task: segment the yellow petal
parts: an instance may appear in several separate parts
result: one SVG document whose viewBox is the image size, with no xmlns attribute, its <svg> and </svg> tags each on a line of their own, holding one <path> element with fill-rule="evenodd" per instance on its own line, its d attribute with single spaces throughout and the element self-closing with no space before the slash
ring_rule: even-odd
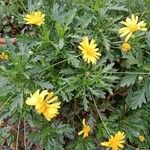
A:
<svg viewBox="0 0 150 150">
<path fill-rule="evenodd" d="M 96 46 L 95 41 L 93 38 L 90 42 L 90 46 L 92 46 L 92 48 L 96 48 L 97 44 Z"/>
<path fill-rule="evenodd" d="M 84 50 L 83 47 L 79 46 L 77 47 L 81 50 Z"/>
<path fill-rule="evenodd" d="M 48 93 L 45 99 L 45 101 L 47 101 L 51 99 L 54 95 L 54 92 L 49 92 L 51 93 Z"/>
<path fill-rule="evenodd" d="M 132 21 L 135 21 L 135 17 L 133 13 L 131 16 Z"/>
<path fill-rule="evenodd" d="M 104 146 L 109 147 L 109 142 L 101 142 L 101 145 Z"/>
<path fill-rule="evenodd" d="M 39 90 L 38 90 L 33 94 L 34 95 L 30 94 L 31 97 L 27 98 L 26 103 L 28 105 L 36 105 L 38 101 L 40 98 L 39 94 Z"/>
<path fill-rule="evenodd" d="M 60 102 L 58 103 L 54 103 L 49 105 L 50 108 L 57 108 L 55 109 L 60 108 L 60 105 L 61 103 Z"/>
<path fill-rule="evenodd" d="M 141 31 L 147 31 L 147 28 L 142 28 Z"/>
<path fill-rule="evenodd" d="M 40 94 L 40 96 L 44 99 L 47 94 L 48 96 L 48 91 L 47 90 L 43 90 Z"/>
<path fill-rule="evenodd" d="M 51 118 L 48 116 L 44 114 L 43 114 L 45 118 L 49 121 L 51 121 Z"/>
<path fill-rule="evenodd" d="M 84 131 L 83 130 L 79 132 L 78 135 L 84 134 L 83 133 Z"/>
<path fill-rule="evenodd" d="M 121 148 L 124 148 L 124 145 L 123 144 L 119 144 L 120 149 Z"/>
<path fill-rule="evenodd" d="M 119 32 L 120 34 L 130 29 L 128 27 L 124 27 L 120 29 L 119 28 Z"/>
<path fill-rule="evenodd" d="M 87 125 L 85 124 L 85 120 L 84 118 L 82 122 L 83 126 Z"/>
<path fill-rule="evenodd" d="M 128 25 L 133 22 L 132 21 L 130 18 L 127 18 L 126 21 L 127 25 Z"/>
<path fill-rule="evenodd" d="M 34 98 L 30 99 L 32 98 L 27 98 L 26 103 L 28 105 L 36 105 L 36 101 L 38 101 Z"/>
<path fill-rule="evenodd" d="M 125 26 L 129 26 L 128 25 L 125 21 L 121 21 L 121 24 L 124 24 Z"/>
<path fill-rule="evenodd" d="M 89 41 L 87 36 L 86 36 L 84 37 L 83 38 L 83 42 L 84 40 L 86 44 L 89 44 Z"/>
<path fill-rule="evenodd" d="M 83 137 L 84 138 L 88 137 L 88 133 L 84 132 Z"/>
<path fill-rule="evenodd" d="M 131 31 L 129 30 L 127 30 L 123 32 L 120 36 L 121 37 L 125 36 L 126 35 Z"/>
<path fill-rule="evenodd" d="M 132 32 L 130 32 L 125 39 L 125 42 L 127 42 L 132 35 Z"/>
<path fill-rule="evenodd" d="M 58 96 L 56 96 L 47 101 L 47 103 L 51 103 L 57 100 L 58 100 Z"/>
<path fill-rule="evenodd" d="M 136 16 L 135 21 L 137 25 L 138 20 L 138 16 Z"/>
</svg>

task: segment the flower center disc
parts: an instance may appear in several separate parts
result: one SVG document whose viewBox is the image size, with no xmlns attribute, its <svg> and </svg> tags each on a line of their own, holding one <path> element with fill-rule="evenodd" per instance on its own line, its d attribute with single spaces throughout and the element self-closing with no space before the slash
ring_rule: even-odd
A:
<svg viewBox="0 0 150 150">
<path fill-rule="evenodd" d="M 88 54 L 86 55 L 93 56 L 93 50 L 92 52 L 91 48 L 86 48 L 86 52 Z"/>
<path fill-rule="evenodd" d="M 134 32 L 138 30 L 138 29 L 137 25 L 133 24 L 134 25 L 130 25 L 129 28 L 132 32 Z"/>
</svg>

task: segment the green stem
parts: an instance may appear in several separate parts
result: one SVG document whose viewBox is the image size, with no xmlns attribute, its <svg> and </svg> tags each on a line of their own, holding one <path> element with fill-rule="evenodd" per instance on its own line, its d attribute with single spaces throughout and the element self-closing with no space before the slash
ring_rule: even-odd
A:
<svg viewBox="0 0 150 150">
<path fill-rule="evenodd" d="M 67 84 L 61 88 L 59 89 L 55 92 L 56 94 L 63 89 L 69 85 L 71 84 L 69 83 Z"/>
<path fill-rule="evenodd" d="M 46 70 L 57 65 L 67 61 L 73 58 L 68 58 L 64 60 L 63 60 L 52 65 L 45 68 L 43 69 Z M 78 56 L 74 56 L 74 58 L 77 58 L 82 55 L 76 55 Z"/>
<path fill-rule="evenodd" d="M 3 109 L 8 102 L 14 95 L 16 92 L 14 92 L 6 101 L 2 106 L 0 109 L 0 111 Z"/>
<path fill-rule="evenodd" d="M 108 135 L 111 136 L 111 135 L 102 117 L 99 111 L 96 103 L 94 99 L 95 98 L 92 98 L 94 103 L 94 105 L 99 116 L 101 121 L 102 121 L 102 123 L 104 127 L 105 128 Z"/>
<path fill-rule="evenodd" d="M 22 6 L 24 10 L 25 12 L 26 10 L 26 8 L 23 2 L 21 1 L 23 0 L 18 0 L 19 2 Z"/>
<path fill-rule="evenodd" d="M 150 72 L 146 73 L 147 72 L 106 72 L 104 73 L 113 74 L 134 74 L 137 75 L 135 74 L 140 75 L 150 75 Z"/>
</svg>

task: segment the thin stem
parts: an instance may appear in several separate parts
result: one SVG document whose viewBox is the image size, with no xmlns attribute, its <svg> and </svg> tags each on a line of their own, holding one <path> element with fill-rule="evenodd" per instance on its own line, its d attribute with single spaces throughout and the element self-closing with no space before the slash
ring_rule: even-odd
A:
<svg viewBox="0 0 150 150">
<path fill-rule="evenodd" d="M 26 130 L 25 119 L 24 120 L 24 146 L 25 150 L 27 150 L 27 149 L 26 136 Z"/>
<path fill-rule="evenodd" d="M 135 150 L 135 147 L 132 146 L 128 144 L 124 144 L 126 145 L 133 149 L 134 150 Z"/>
<path fill-rule="evenodd" d="M 16 92 L 14 92 L 6 101 L 2 106 L 0 109 L 0 111 L 3 109 L 8 102 L 14 95 Z"/>
<path fill-rule="evenodd" d="M 63 87 L 59 89 L 55 92 L 56 94 L 63 89 L 69 85 L 70 83 L 67 84 L 63 86 Z"/>
<path fill-rule="evenodd" d="M 45 35 L 44 31 L 45 33 L 45 29 L 43 25 L 43 28 L 39 27 L 39 31 L 42 33 L 38 36 L 40 37 L 41 37 L 41 38 L 44 42 L 45 43 L 49 43 L 58 51 L 63 55 L 65 53 L 62 53 L 62 52 L 57 46 L 49 37 L 49 35 L 43 38 L 44 34 Z M 40 45 L 39 48 L 41 45 L 40 43 Z M 43 36 L 41 36 L 42 34 Z M 41 43 L 43 43 L 42 41 Z M 47 31 L 46 30 L 46 32 L 47 32 Z"/>
<path fill-rule="evenodd" d="M 149 13 L 150 11 L 150 10 L 147 10 L 147 11 L 136 13 L 134 14 L 137 15 L 142 14 L 143 15 L 145 13 Z"/>
<path fill-rule="evenodd" d="M 147 72 L 106 72 L 104 73 L 113 74 L 134 74 L 137 75 L 135 74 L 140 75 L 150 75 L 150 72 L 146 73 Z"/>
<path fill-rule="evenodd" d="M 100 3 L 100 6 L 106 1 L 104 0 Z"/>
<path fill-rule="evenodd" d="M 55 66 L 62 63 L 72 59 L 73 58 L 68 58 L 64 60 L 63 60 L 52 65 L 45 68 L 43 69 L 45 70 Z M 80 55 L 74 56 L 74 58 L 79 58 L 77 57 L 81 56 L 81 53 Z"/>
<path fill-rule="evenodd" d="M 108 135 L 111 136 L 111 135 L 102 117 L 99 111 L 96 103 L 94 99 L 95 98 L 92 98 L 96 109 L 101 121 L 102 121 L 102 123 L 104 127 L 105 128 Z"/>
<path fill-rule="evenodd" d="M 102 121 L 103 125 L 106 130 L 107 134 L 110 136 L 111 135 L 102 117 L 99 111 L 96 103 L 94 99 L 95 98 L 92 98 L 96 109 L 101 121 Z M 132 148 L 134 148 L 134 147 L 128 144 L 125 144 Z M 110 148 L 106 149 L 109 150 L 109 149 Z"/>
<path fill-rule="evenodd" d="M 24 10 L 25 12 L 26 10 L 26 8 L 23 2 L 21 1 L 23 0 L 19 0 L 19 2 L 22 6 Z"/>
<path fill-rule="evenodd" d="M 20 117 L 19 120 L 18 125 L 17 132 L 16 145 L 16 150 L 18 150 L 18 147 L 19 143 L 18 145 L 19 141 L 19 137 L 20 127 Z"/>
</svg>

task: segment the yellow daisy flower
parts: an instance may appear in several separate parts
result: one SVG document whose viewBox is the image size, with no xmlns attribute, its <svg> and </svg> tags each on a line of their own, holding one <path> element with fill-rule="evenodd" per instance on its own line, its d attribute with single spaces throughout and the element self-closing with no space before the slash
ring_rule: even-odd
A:
<svg viewBox="0 0 150 150">
<path fill-rule="evenodd" d="M 87 36 L 85 38 L 84 36 L 81 43 L 80 41 L 80 45 L 77 47 L 82 51 L 83 57 L 83 59 L 88 63 L 92 62 L 90 63 L 95 64 L 96 64 L 97 60 L 101 55 L 99 52 L 96 52 L 100 50 L 99 49 L 95 47 L 97 47 L 97 44 L 96 44 L 94 39 L 91 39 L 90 43 L 89 40 Z"/>
<path fill-rule="evenodd" d="M 0 54 L 0 59 L 3 60 L 8 60 L 8 55 L 3 52 Z"/>
<path fill-rule="evenodd" d="M 34 11 L 36 12 L 32 12 L 28 14 L 26 14 L 24 19 L 26 22 L 26 24 L 33 24 L 38 26 L 42 26 L 40 25 L 44 24 L 45 18 L 45 14 L 44 14 L 40 11 Z"/>
<path fill-rule="evenodd" d="M 58 110 L 60 107 L 61 102 L 55 102 L 58 101 L 58 96 L 54 96 L 54 92 L 50 92 L 50 93 L 46 90 L 45 90 L 40 93 L 40 91 L 38 90 L 32 95 L 33 94 L 29 95 L 32 97 L 27 98 L 26 103 L 27 105 L 31 105 L 35 106 L 35 110 L 39 113 L 42 113 L 49 122 L 52 118 L 53 118 L 59 113 Z"/>
<path fill-rule="evenodd" d="M 120 22 L 126 26 L 127 27 L 122 27 L 119 31 L 120 37 L 122 37 L 126 36 L 125 41 L 126 42 L 127 42 L 134 32 L 142 30 L 140 31 L 147 31 L 147 28 L 145 28 L 146 24 L 144 21 L 140 21 L 138 24 L 138 16 L 135 16 L 133 13 L 131 17 L 132 18 L 126 18 L 126 21 L 122 21 Z"/>
<path fill-rule="evenodd" d="M 145 137 L 142 135 L 141 135 L 138 137 L 141 142 L 144 142 L 145 141 Z"/>
<path fill-rule="evenodd" d="M 125 137 L 124 132 L 120 132 L 119 130 L 119 132 L 115 134 L 115 135 L 110 137 L 108 142 L 102 142 L 101 145 L 104 146 L 109 147 L 107 148 L 112 148 L 112 150 L 117 150 L 120 148 L 118 147 L 123 148 L 124 148 L 124 145 L 123 144 L 125 143 L 124 139 Z"/>
<path fill-rule="evenodd" d="M 121 46 L 121 51 L 126 52 L 130 51 L 131 50 L 131 46 L 128 42 L 124 42 Z"/>
<path fill-rule="evenodd" d="M 85 123 L 85 119 L 84 118 L 82 123 L 83 125 L 83 129 L 77 134 L 79 135 L 83 134 L 83 138 L 88 137 L 89 134 L 91 130 L 90 126 Z"/>
</svg>

